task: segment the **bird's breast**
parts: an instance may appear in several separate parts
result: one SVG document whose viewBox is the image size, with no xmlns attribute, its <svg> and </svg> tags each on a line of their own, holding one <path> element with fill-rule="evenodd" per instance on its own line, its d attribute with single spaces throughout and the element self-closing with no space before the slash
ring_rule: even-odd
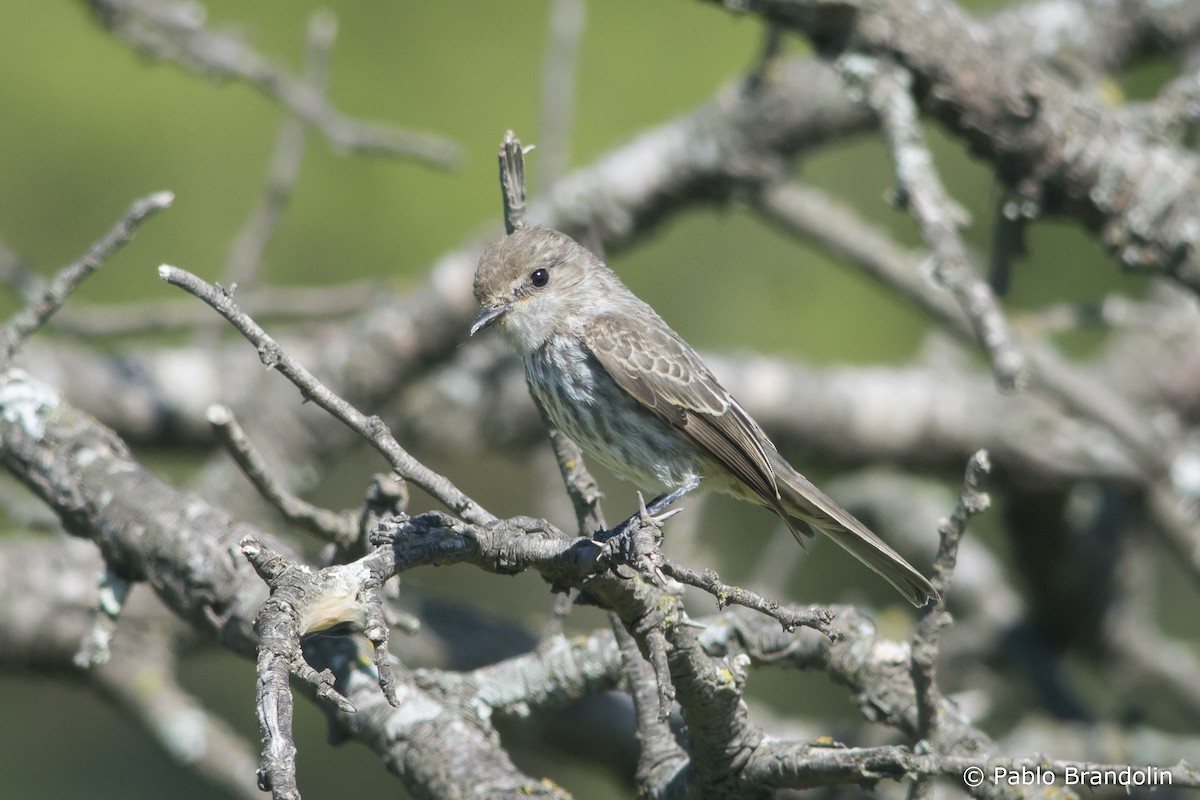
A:
<svg viewBox="0 0 1200 800">
<path fill-rule="evenodd" d="M 588 363 L 589 354 L 582 342 L 564 337 L 555 337 L 525 356 L 526 377 L 531 393 L 553 425 L 580 443 L 580 438 L 593 438 L 598 435 L 599 422 L 595 418 L 597 373 Z"/>
<path fill-rule="evenodd" d="M 583 451 L 621 478 L 647 489 L 674 488 L 700 472 L 701 467 L 694 449 L 680 433 L 622 389 L 578 338 L 552 337 L 544 346 L 525 355 L 526 378 L 532 395 L 551 424 L 578 444 Z"/>
</svg>

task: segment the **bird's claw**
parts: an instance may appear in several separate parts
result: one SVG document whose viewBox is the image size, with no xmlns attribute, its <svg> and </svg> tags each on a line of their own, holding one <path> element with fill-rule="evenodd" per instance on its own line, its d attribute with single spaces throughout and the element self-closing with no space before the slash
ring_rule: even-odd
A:
<svg viewBox="0 0 1200 800">
<path fill-rule="evenodd" d="M 618 569 L 625 564 L 662 585 L 669 581 L 660 569 L 663 558 L 659 548 L 663 541 L 662 528 L 664 523 L 683 509 L 672 509 L 654 513 L 648 511 L 643 496 L 639 493 L 639 511 L 609 531 L 598 533 L 596 539 L 602 545 L 598 561 L 606 565 L 613 574 L 622 579 L 631 579 Z"/>
</svg>

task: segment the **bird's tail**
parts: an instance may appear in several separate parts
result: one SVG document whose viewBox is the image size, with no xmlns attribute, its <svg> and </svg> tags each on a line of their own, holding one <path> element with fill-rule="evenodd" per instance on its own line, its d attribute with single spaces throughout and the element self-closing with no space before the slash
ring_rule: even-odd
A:
<svg viewBox="0 0 1200 800">
<path fill-rule="evenodd" d="M 792 533 L 802 545 L 811 535 L 810 528 L 823 532 L 860 561 L 885 579 L 918 608 L 939 595 L 931 583 L 901 556 L 846 510 L 841 507 L 779 457 L 772 465 L 775 470 L 784 517 Z"/>
</svg>

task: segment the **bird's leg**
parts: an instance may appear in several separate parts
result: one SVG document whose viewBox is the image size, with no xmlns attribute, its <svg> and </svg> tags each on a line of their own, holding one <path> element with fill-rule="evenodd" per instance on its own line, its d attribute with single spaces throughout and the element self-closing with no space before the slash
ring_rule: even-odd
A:
<svg viewBox="0 0 1200 800">
<path fill-rule="evenodd" d="M 688 481 L 669 492 L 652 499 L 649 503 L 642 502 L 639 511 L 608 531 L 597 531 L 593 538 L 600 542 L 607 542 L 627 534 L 634 528 L 649 523 L 659 526 L 682 509 L 676 509 L 664 514 L 667 509 L 681 498 L 699 487 L 701 480 L 699 476 L 692 476 Z"/>
<path fill-rule="evenodd" d="M 683 509 L 667 509 L 686 494 L 696 489 L 700 483 L 700 478 L 694 475 L 687 482 L 668 493 L 655 498 L 648 504 L 639 496 L 639 511 L 609 531 L 596 532 L 595 540 L 603 543 L 601 558 L 607 561 L 616 575 L 621 576 L 617 568 L 620 564 L 627 564 L 644 572 L 649 572 L 665 584 L 665 578 L 659 571 L 657 561 L 657 549 L 662 541 L 662 526 L 665 521 Z"/>
<path fill-rule="evenodd" d="M 701 477 L 693 475 L 688 481 L 671 491 L 654 499 L 648 504 L 644 505 L 640 511 L 644 514 L 657 515 L 679 500 L 684 496 L 698 488 L 701 482 Z"/>
</svg>

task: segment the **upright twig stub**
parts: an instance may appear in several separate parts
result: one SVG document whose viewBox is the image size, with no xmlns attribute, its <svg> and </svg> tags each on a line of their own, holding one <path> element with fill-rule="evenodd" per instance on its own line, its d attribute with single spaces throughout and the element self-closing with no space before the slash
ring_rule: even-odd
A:
<svg viewBox="0 0 1200 800">
<path fill-rule="evenodd" d="M 499 155 L 500 177 L 504 206 L 505 231 L 509 234 L 528 225 L 528 217 L 526 201 L 526 184 L 524 160 L 524 149 L 512 130 L 507 130 L 502 142 Z"/>
</svg>

